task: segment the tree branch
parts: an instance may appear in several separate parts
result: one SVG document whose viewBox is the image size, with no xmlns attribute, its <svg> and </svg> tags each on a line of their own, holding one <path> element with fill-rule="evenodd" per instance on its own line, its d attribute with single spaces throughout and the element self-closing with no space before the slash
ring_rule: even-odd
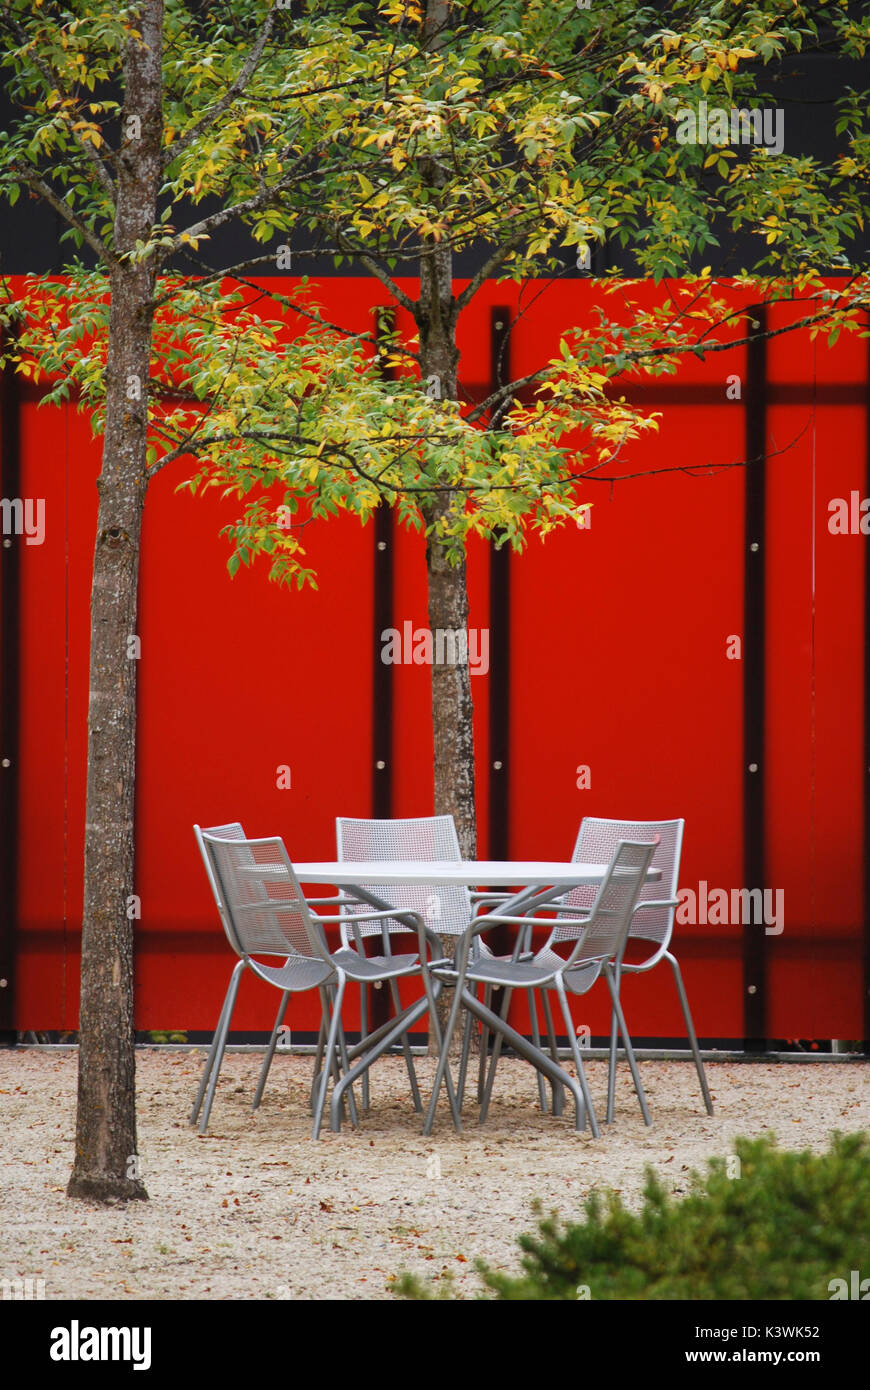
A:
<svg viewBox="0 0 870 1390">
<path fill-rule="evenodd" d="M 455 490 L 455 485 L 423 487 L 410 486 L 406 487 L 389 484 L 370 475 L 359 465 L 347 447 L 336 443 L 325 444 L 315 438 L 293 433 L 275 433 L 252 429 L 228 431 L 197 440 L 191 432 L 172 450 L 148 469 L 145 476 L 149 480 L 166 466 L 189 452 L 191 443 L 196 443 L 200 450 L 215 444 L 249 440 L 266 445 L 275 453 L 290 452 L 289 448 L 279 446 L 293 446 L 294 456 L 300 446 L 322 451 L 316 455 L 318 462 L 324 462 L 323 453 L 338 455 L 345 461 L 345 465 L 376 486 L 382 486 L 395 493 L 418 492 L 426 493 Z M 389 437 L 391 441 L 408 441 L 407 448 L 401 450 L 402 455 L 419 445 L 421 441 L 444 442 L 450 437 L 439 433 L 415 432 L 409 435 L 396 434 Z"/>
<path fill-rule="evenodd" d="M 388 290 L 398 303 L 408 311 L 416 320 L 417 304 L 399 287 L 386 270 L 381 267 L 368 253 L 347 252 L 360 260 L 366 267 Z"/>
<path fill-rule="evenodd" d="M 680 471 L 690 477 L 710 476 L 715 472 L 727 471 L 736 468 L 749 467 L 782 455 L 795 448 L 809 427 L 809 421 L 790 443 L 781 448 L 760 454 L 752 459 L 745 459 L 719 464 L 713 463 L 685 465 L 675 465 L 651 469 L 641 472 L 621 475 L 593 477 L 590 469 L 571 475 L 564 482 L 582 481 L 615 483 Z M 613 460 L 613 456 L 597 467 L 608 466 Z"/>
<path fill-rule="evenodd" d="M 182 136 L 166 149 L 163 156 L 163 168 L 165 169 L 228 109 L 236 97 L 242 93 L 256 70 L 266 45 L 271 35 L 274 23 L 275 3 L 273 1 L 259 34 L 239 74 L 223 96 Z"/>
<path fill-rule="evenodd" d="M 701 347 L 700 343 L 645 349 L 603 355 L 599 364 L 605 366 L 614 362 L 619 355 L 623 360 L 633 363 L 665 356 L 690 354 L 703 357 L 709 353 L 726 351 L 764 339 L 769 339 L 824 322 L 837 312 L 839 305 L 835 303 L 816 314 L 807 316 L 788 325 L 720 343 L 707 344 Z M 467 423 L 472 423 L 489 409 L 495 406 L 525 386 L 542 379 L 550 369 L 550 363 L 536 371 L 500 387 L 464 417 Z M 614 382 L 626 368 L 622 368 L 608 379 Z M 846 297 L 838 294 L 838 301 Z M 740 310 L 741 315 L 748 310 Z"/>
<path fill-rule="evenodd" d="M 117 267 L 118 261 L 101 240 L 63 199 L 59 197 L 48 183 L 32 168 L 16 163 L 12 167 L 16 175 L 37 191 L 52 208 L 71 226 L 78 232 L 102 262 L 111 267 Z"/>
<path fill-rule="evenodd" d="M 256 284 L 232 270 L 221 272 L 222 277 L 232 276 L 239 284 L 251 289 L 256 290 L 303 317 L 344 337 L 371 344 L 380 349 L 382 345 L 376 335 L 372 333 L 356 332 L 326 319 L 322 315 L 304 307 L 289 297 L 271 289 Z M 398 343 L 391 343 L 388 350 L 418 363 L 421 355 Z"/>
<path fill-rule="evenodd" d="M 91 142 L 85 140 L 66 118 L 66 113 L 61 109 L 59 114 L 64 117 L 69 133 L 92 166 L 100 184 L 114 206 L 116 192 L 114 182 L 108 170 Z M 62 85 L 57 75 L 41 58 L 35 48 L 30 47 L 30 57 L 46 82 L 49 92 L 56 88 L 61 95 L 67 95 L 67 90 Z M 5 21 L 15 33 L 21 46 L 30 46 L 27 33 L 14 17 L 7 13 Z"/>
<path fill-rule="evenodd" d="M 164 259 L 183 248 L 187 240 L 199 239 L 233 218 L 263 209 L 277 200 L 279 195 L 288 188 L 296 176 L 299 166 L 309 159 L 321 149 L 330 143 L 330 137 L 324 137 L 295 162 L 290 170 L 270 188 L 264 187 L 259 194 L 208 216 L 177 234 L 170 246 L 164 250 Z"/>
<path fill-rule="evenodd" d="M 485 282 L 516 246 L 520 245 L 525 238 L 525 233 L 520 233 L 506 241 L 496 248 L 475 274 L 466 288 L 454 300 L 455 311 L 457 315 L 466 307 Z"/>
</svg>

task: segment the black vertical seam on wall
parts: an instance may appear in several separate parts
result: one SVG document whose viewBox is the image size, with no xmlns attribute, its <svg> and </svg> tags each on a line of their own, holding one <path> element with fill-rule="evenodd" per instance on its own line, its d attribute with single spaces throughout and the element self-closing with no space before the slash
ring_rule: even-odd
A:
<svg viewBox="0 0 870 1390">
<path fill-rule="evenodd" d="M 764 740 L 766 689 L 765 671 L 766 645 L 766 480 L 767 382 L 766 306 L 754 306 L 749 312 L 761 332 L 747 346 L 745 430 L 745 553 L 743 703 L 744 713 L 743 766 L 744 872 L 746 888 L 765 888 L 764 796 L 766 770 Z M 763 924 L 748 922 L 743 926 L 744 1049 L 749 1052 L 766 1051 L 767 1019 L 765 936 Z"/>
<path fill-rule="evenodd" d="M 509 858 L 509 808 L 510 774 L 509 745 L 510 725 L 510 550 L 507 544 L 498 549 L 491 542 L 489 570 L 490 603 L 489 634 L 489 857 L 498 860 Z M 492 391 L 510 379 L 510 338 L 511 310 L 506 306 L 493 306 L 490 311 L 490 387 Z"/>
<path fill-rule="evenodd" d="M 498 549 L 490 542 L 489 571 L 490 612 L 489 617 L 489 767 L 488 772 L 489 816 L 489 858 L 496 860 L 509 859 L 510 738 L 510 547 L 506 544 Z M 510 332 L 512 312 L 508 306 L 492 306 L 490 310 L 490 392 L 510 380 Z M 491 929 L 488 935 L 489 945 L 497 954 L 511 951 L 508 927 Z M 492 1003 L 497 1012 L 501 1007 L 502 991 L 496 990 Z"/>
<path fill-rule="evenodd" d="M 10 766 L 0 766 L 0 979 L 7 982 L 0 990 L 0 1033 L 9 1033 L 14 1042 L 14 995 L 18 894 L 18 842 L 20 623 L 20 546 L 25 543 L 22 537 L 4 535 L 0 553 L 0 758 Z M 8 365 L 0 376 L 0 474 L 3 498 L 10 499 L 20 498 L 20 399 L 14 371 Z"/>
<path fill-rule="evenodd" d="M 394 525 L 392 507 L 381 501 L 374 514 L 373 592 L 372 771 L 372 813 L 375 818 L 388 818 L 392 816 L 393 792 L 393 668 L 381 659 L 383 631 L 392 626 L 394 578 Z M 381 306 L 375 311 L 375 332 L 377 340 L 394 329 L 395 316 L 392 308 Z M 381 375 L 388 380 L 393 376 L 390 369 L 381 364 Z"/>
<path fill-rule="evenodd" d="M 865 543 L 864 552 L 864 805 L 864 903 L 862 984 L 863 988 L 863 1052 L 870 1055 L 870 547 Z M 870 336 L 867 340 L 865 434 L 865 460 L 866 496 L 870 497 Z"/>
<path fill-rule="evenodd" d="M 393 813 L 393 715 L 394 701 L 393 666 L 382 661 L 383 640 L 381 634 L 393 625 L 394 565 L 394 528 L 393 509 L 382 500 L 374 512 L 373 585 L 372 754 L 372 815 L 377 819 L 390 819 Z M 370 1028 L 375 1029 L 386 1023 L 390 1015 L 389 991 L 368 986 L 368 1016 Z M 395 312 L 389 305 L 375 308 L 375 337 L 377 345 L 395 328 Z M 380 374 L 384 380 L 392 380 L 392 371 L 381 358 L 378 363 Z"/>
<path fill-rule="evenodd" d="M 374 619 L 373 702 L 373 723 L 372 744 L 374 764 L 372 771 L 372 807 L 375 818 L 389 818 L 392 814 L 393 766 L 392 747 L 393 699 L 392 667 L 381 660 L 382 632 L 392 625 L 393 581 L 393 526 L 392 509 L 383 501 L 375 511 L 374 585 L 373 606 Z"/>
</svg>

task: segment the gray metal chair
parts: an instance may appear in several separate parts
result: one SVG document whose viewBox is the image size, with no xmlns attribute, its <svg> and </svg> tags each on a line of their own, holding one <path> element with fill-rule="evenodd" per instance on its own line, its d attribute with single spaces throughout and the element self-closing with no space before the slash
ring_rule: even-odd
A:
<svg viewBox="0 0 870 1390">
<path fill-rule="evenodd" d="M 203 1132 L 207 1125 L 213 1096 L 224 1052 L 228 1028 L 222 1032 L 224 1011 L 228 1006 L 232 1012 L 242 969 L 235 967 L 238 975 L 235 986 L 231 977 L 218 1025 L 214 1037 L 190 1120 L 191 1125 L 195 1124 L 201 1109 L 209 1080 L 216 1062 L 217 1069 L 202 1124 Z M 238 942 L 225 911 L 216 879 L 202 839 L 202 833 L 215 837 L 240 842 L 246 838 L 242 824 L 237 822 L 208 828 L 204 833 L 195 825 L 194 831 L 220 919 L 231 947 L 238 955 Z M 290 990 L 284 992 L 272 1036 L 272 1044 L 261 1072 L 252 1107 L 256 1109 L 261 1101 L 280 1026 L 290 995 Z M 321 993 L 321 1021 L 315 1058 L 315 1078 L 322 1058 L 328 1029 L 328 1000 L 325 993 Z M 314 1101 L 314 1084 L 312 1090 L 312 1110 Z"/>
<path fill-rule="evenodd" d="M 241 975 L 244 969 L 244 961 L 240 959 L 231 975 L 212 1043 L 189 1121 L 191 1125 L 195 1124 L 201 1112 L 209 1081 L 213 1078 L 200 1128 L 203 1133 L 207 1124 L 225 1047 L 226 1030 L 223 1025 L 228 1008 L 232 1011 Z M 237 822 L 207 828 L 204 833 L 198 825 L 194 825 L 194 832 L 224 932 L 234 953 L 240 955 L 239 944 L 225 910 L 218 886 L 203 841 L 203 834 L 239 842 L 246 838 L 242 824 Z"/>
<path fill-rule="evenodd" d="M 671 966 L 707 1113 L 713 1115 L 713 1107 L 685 989 L 677 959 L 669 949 L 674 925 L 682 844 L 685 821 L 681 819 L 662 821 L 628 821 L 585 817 L 580 828 L 573 855 L 575 862 L 607 862 L 619 841 L 660 838 L 651 866 L 661 872 L 661 881 L 644 883 L 632 915 L 627 941 L 642 941 L 652 948 L 648 957 L 638 962 L 616 961 L 615 968 L 617 982 L 622 974 L 646 973 L 665 958 Z M 617 1049 L 617 1019 L 614 1012 L 611 1017 L 610 1062 L 608 1081 L 607 1122 L 613 1119 Z M 595 889 L 579 888 L 565 898 L 566 904 L 590 910 Z"/>
<path fill-rule="evenodd" d="M 373 982 L 421 972 L 418 954 L 365 959 L 346 946 L 334 953 L 329 950 L 323 930 L 324 925 L 345 923 L 345 912 L 324 917 L 311 912 L 313 906 L 346 904 L 346 898 L 304 898 L 282 841 L 277 837 L 247 841 L 234 835 L 208 833 L 195 826 L 196 836 L 205 860 L 228 940 L 240 958 L 231 978 L 210 1059 L 191 1118 L 195 1124 L 207 1081 L 208 1093 L 200 1128 L 203 1132 L 207 1124 L 240 979 L 245 969 L 281 990 L 283 995 L 263 1065 L 254 1104 L 259 1102 L 276 1045 L 279 1027 L 291 993 L 318 988 L 325 1009 L 327 990 L 334 989 L 323 1069 L 314 1102 L 314 1138 L 319 1137 L 330 1073 L 339 1075 L 338 1058 L 346 1072 L 349 1066 L 343 1031 L 339 1026 L 346 979 Z M 364 907 L 366 918 L 389 919 L 395 913 Z M 279 956 L 284 963 L 278 966 L 261 963 L 258 956 Z M 358 1121 L 351 1091 L 347 1096 L 352 1122 Z M 409 928 L 419 927 L 422 939 L 422 924 L 408 914 Z M 370 1061 L 380 1054 L 374 1046 Z"/>
<path fill-rule="evenodd" d="M 620 958 L 629 929 L 632 912 L 658 843 L 620 842 L 611 857 L 605 878 L 594 894 L 591 911 L 573 912 L 564 898 L 538 894 L 531 913 L 521 916 L 497 914 L 500 921 L 524 928 L 517 938 L 514 958 L 471 961 L 469 949 L 476 933 L 485 929 L 486 917 L 473 924 L 460 944 L 456 968 L 434 967 L 432 972 L 438 979 L 455 981 L 456 990 L 424 1131 L 429 1132 L 447 1064 L 447 1051 L 461 1001 L 461 992 L 468 981 L 506 989 L 506 1006 L 514 989 L 556 991 L 571 1044 L 582 1099 L 594 1137 L 600 1134 L 566 995 L 584 995 L 604 973 L 624 1042 L 645 1124 L 651 1123 L 643 1089 L 619 1000 L 619 981 L 613 963 Z M 481 1124 L 486 1118 L 501 1042 L 501 1034 L 497 1035 L 481 1110 Z M 548 941 L 532 955 L 523 951 L 531 928 L 550 926 Z M 565 1084 L 575 1096 L 576 1128 L 581 1130 L 585 1119 L 576 1088 L 566 1073 Z M 559 915 L 550 923 L 540 921 L 536 913 L 553 910 L 555 904 Z M 565 957 L 556 949 L 564 943 L 573 943 Z"/>
<path fill-rule="evenodd" d="M 337 858 L 343 862 L 390 861 L 461 862 L 460 846 L 452 814 L 424 817 L 389 819 L 336 818 Z M 471 893 L 465 885 L 443 886 L 424 885 L 409 887 L 366 883 L 360 886 L 373 895 L 402 909 L 419 913 L 435 935 L 457 939 L 465 932 L 475 913 L 475 905 L 505 896 Z M 465 1023 L 461 1061 L 456 1093 L 461 1108 L 470 1047 L 472 1019 L 468 1014 Z M 361 926 L 354 921 L 361 908 L 348 907 L 348 918 L 359 950 L 363 951 L 362 938 L 382 930 L 377 925 Z M 402 1037 L 416 1110 L 422 1109 L 407 1036 Z M 364 1037 L 368 1027 L 366 991 L 364 987 L 361 996 L 361 1029 Z M 482 938 L 476 937 L 474 958 L 490 956 L 491 952 Z M 362 1078 L 362 1103 L 365 1110 L 369 1105 L 368 1073 Z M 397 988 L 393 982 L 393 1001 L 397 1014 L 400 1007 Z"/>
</svg>

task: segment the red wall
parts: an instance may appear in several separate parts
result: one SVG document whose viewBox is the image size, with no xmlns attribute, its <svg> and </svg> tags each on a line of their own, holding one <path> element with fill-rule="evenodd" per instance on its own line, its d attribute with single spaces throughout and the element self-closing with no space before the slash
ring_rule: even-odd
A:
<svg viewBox="0 0 870 1390">
<path fill-rule="evenodd" d="M 612 471 L 651 475 L 584 490 L 593 507 L 589 529 L 565 528 L 511 560 L 509 818 L 511 856 L 569 855 L 582 815 L 686 819 L 683 886 L 742 887 L 743 664 L 726 658 L 727 639 L 743 635 L 744 470 L 710 468 L 744 459 L 745 402 L 726 399 L 725 378 L 746 369 L 740 348 L 688 365 L 679 382 L 708 390 L 704 403 L 663 403 L 660 430 L 628 448 Z M 220 526 L 237 514 L 234 504 L 174 491 L 192 470 L 184 461 L 159 474 L 149 495 L 143 536 L 137 854 L 138 1027 L 213 1028 L 232 963 L 214 912 L 190 827 L 240 819 L 251 835 L 282 834 L 294 859 L 333 857 L 335 815 L 372 813 L 373 533 L 346 516 L 306 532 L 320 589 L 291 594 L 267 582 L 265 565 L 229 578 Z M 772 340 L 769 371 L 775 401 L 769 413 L 768 463 L 766 825 L 768 884 L 785 892 L 785 931 L 769 938 L 769 1036 L 858 1037 L 861 1031 L 864 539 L 828 534 L 828 499 L 866 488 L 865 413 L 856 403 L 818 405 L 790 400 L 789 384 L 862 382 L 866 371 L 866 346 L 843 338 L 833 351 L 802 337 Z M 46 498 L 47 532 L 43 546 L 22 546 L 20 929 L 16 987 L 18 1028 L 76 1028 L 82 881 L 89 588 L 100 450 L 83 415 L 27 401 L 23 407 L 21 495 Z M 679 927 L 676 943 L 700 1036 L 743 1035 L 742 927 Z M 394 814 L 432 811 L 431 718 L 427 668 L 397 665 L 394 669 Z M 576 281 L 529 304 L 510 337 L 514 372 L 536 364 L 567 323 L 589 322 L 595 285 Z M 635 1034 L 680 1037 L 684 1027 L 666 966 L 648 979 L 625 983 L 625 1001 Z M 518 303 L 517 286 L 486 285 L 463 327 L 462 380 L 479 390 L 488 384 L 490 306 Z M 427 623 L 423 545 L 416 534 L 396 531 L 394 623 Z M 321 286 L 325 306 L 368 328 L 373 297 L 370 281 L 332 280 Z M 474 677 L 482 849 L 487 846 L 488 676 Z M 233 1028 L 262 1030 L 271 1025 L 272 991 L 248 981 L 241 993 Z M 469 555 L 472 627 L 488 625 L 488 548 L 475 542 Z M 607 1028 L 604 990 L 576 1004 L 575 1017 L 599 1034 Z M 290 1016 L 294 1028 L 316 1027 L 314 1002 L 301 997 Z M 276 771 L 290 765 L 292 789 L 277 790 Z M 576 787 L 580 764 L 590 767 L 591 788 Z"/>
</svg>

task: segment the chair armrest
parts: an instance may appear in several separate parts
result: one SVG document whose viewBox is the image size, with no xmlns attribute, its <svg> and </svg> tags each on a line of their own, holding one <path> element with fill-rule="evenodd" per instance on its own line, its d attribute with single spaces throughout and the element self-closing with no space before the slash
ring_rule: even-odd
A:
<svg viewBox="0 0 870 1390">
<path fill-rule="evenodd" d="M 591 908 L 577 907 L 570 905 L 564 906 L 565 900 L 573 890 L 568 890 L 554 897 L 550 900 L 553 907 L 561 911 L 579 915 L 591 915 Z"/>
<path fill-rule="evenodd" d="M 492 926 L 504 923 L 514 925 L 530 925 L 539 927 L 549 925 L 535 916 L 516 916 L 497 914 L 491 914 L 487 917 L 481 919 L 481 931 L 486 929 L 486 925 Z"/>
<path fill-rule="evenodd" d="M 663 908 L 676 907 L 680 905 L 680 900 L 676 898 L 665 900 L 640 900 L 636 904 L 632 915 L 640 910 L 656 908 Z"/>
<path fill-rule="evenodd" d="M 637 914 L 654 908 L 659 909 L 665 908 L 666 909 L 675 908 L 680 905 L 678 898 L 663 900 L 642 900 L 637 902 L 632 912 L 630 922 L 630 930 Z"/>
<path fill-rule="evenodd" d="M 437 934 L 428 927 L 420 914 L 410 909 L 378 907 L 383 901 L 356 884 L 356 895 L 342 894 L 342 902 L 365 906 L 370 905 L 374 910 L 371 915 L 392 918 L 406 926 L 410 930 L 417 930 L 419 945 L 419 958 L 423 967 L 428 968 L 426 960 L 426 944 L 431 950 L 443 953 L 443 946 Z M 367 914 L 357 913 L 346 913 L 343 918 L 342 936 L 344 940 L 347 924 L 364 921 Z"/>
<path fill-rule="evenodd" d="M 312 912 L 312 919 L 321 924 L 339 924 L 341 928 L 341 938 L 343 947 L 350 949 L 354 948 L 348 937 L 347 928 L 371 920 L 390 920 L 395 918 L 410 931 L 418 929 L 418 924 L 422 926 L 422 918 L 409 910 L 391 909 L 378 910 L 370 909 L 363 913 L 357 913 L 325 916 Z M 411 923 L 403 921 L 406 916 L 415 920 Z"/>
<path fill-rule="evenodd" d="M 323 916 L 319 914 L 312 914 L 313 918 L 322 923 L 362 922 L 368 920 L 396 918 L 400 920 L 405 916 L 412 917 L 418 919 L 419 915 L 408 910 L 397 909 L 390 910 L 368 911 L 364 913 L 360 913 Z"/>
</svg>

